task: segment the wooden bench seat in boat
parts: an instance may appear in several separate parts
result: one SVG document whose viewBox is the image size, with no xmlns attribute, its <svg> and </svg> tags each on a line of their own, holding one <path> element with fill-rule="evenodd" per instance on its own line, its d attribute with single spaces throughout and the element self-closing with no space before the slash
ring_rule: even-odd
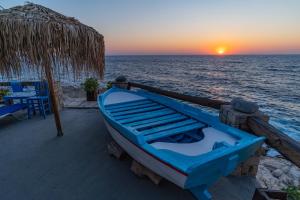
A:
<svg viewBox="0 0 300 200">
<path fill-rule="evenodd" d="M 149 141 L 175 134 L 200 128 L 207 126 L 197 120 L 176 111 L 163 105 L 153 101 L 142 99 L 138 100 L 129 102 L 115 104 L 106 106 L 106 108 L 110 114 L 113 119 L 132 130 L 138 135 L 142 135 L 146 141 Z"/>
</svg>

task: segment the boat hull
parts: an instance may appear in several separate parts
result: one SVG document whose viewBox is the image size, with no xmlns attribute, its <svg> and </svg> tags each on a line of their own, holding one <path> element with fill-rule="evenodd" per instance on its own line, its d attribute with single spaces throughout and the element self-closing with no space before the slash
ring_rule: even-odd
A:
<svg viewBox="0 0 300 200">
<path fill-rule="evenodd" d="M 131 142 L 115 129 L 105 120 L 104 121 L 106 126 L 110 134 L 115 141 L 133 158 L 141 164 L 145 166 L 166 179 L 172 182 L 178 186 L 182 188 L 184 188 L 187 179 L 187 175 L 173 168 L 169 165 L 163 162 L 154 156 L 150 154 L 141 148 L 137 146 L 133 143 Z"/>
</svg>

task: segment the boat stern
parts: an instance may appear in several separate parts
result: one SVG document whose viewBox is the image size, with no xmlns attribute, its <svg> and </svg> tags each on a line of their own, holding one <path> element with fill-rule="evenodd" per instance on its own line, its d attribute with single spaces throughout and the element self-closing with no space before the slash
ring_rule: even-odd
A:
<svg viewBox="0 0 300 200">
<path fill-rule="evenodd" d="M 207 190 L 207 188 L 217 181 L 220 177 L 229 175 L 237 168 L 239 164 L 255 154 L 256 150 L 263 144 L 264 138 L 260 137 L 261 138 L 255 138 L 251 143 L 245 144 L 240 148 L 214 159 L 208 160 L 202 164 L 193 166 L 188 169 L 189 173 L 188 174 L 187 180 L 185 184 L 185 188 L 190 190 L 197 199 L 211 199 L 211 198 Z"/>
</svg>

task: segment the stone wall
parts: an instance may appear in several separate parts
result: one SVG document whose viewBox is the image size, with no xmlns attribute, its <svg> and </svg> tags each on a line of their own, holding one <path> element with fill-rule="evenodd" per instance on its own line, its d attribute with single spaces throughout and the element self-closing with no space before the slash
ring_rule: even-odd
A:
<svg viewBox="0 0 300 200">
<path fill-rule="evenodd" d="M 250 114 L 237 111 L 231 106 L 233 105 L 222 105 L 220 111 L 219 115 L 220 121 L 231 126 L 247 131 L 250 131 L 250 129 L 247 124 L 247 118 L 251 116 L 259 117 L 260 118 L 267 122 L 268 122 L 269 118 L 269 117 L 260 111 L 259 110 L 255 112 Z"/>
<path fill-rule="evenodd" d="M 219 112 L 219 117 L 220 121 L 233 127 L 249 132 L 251 131 L 248 125 L 247 121 L 248 117 L 249 117 L 253 116 L 261 118 L 265 121 L 269 121 L 269 117 L 264 114 L 260 111 L 258 109 L 252 113 L 246 113 L 239 111 L 236 110 L 233 105 L 222 105 Z M 258 149 L 254 156 L 251 157 L 246 161 L 240 164 L 237 168 L 232 174 L 232 175 L 239 176 L 245 176 L 243 175 L 252 176 L 256 176 L 258 169 L 259 162 L 261 154 L 263 156 L 265 152 L 263 148 L 259 148 L 261 149 Z"/>
</svg>

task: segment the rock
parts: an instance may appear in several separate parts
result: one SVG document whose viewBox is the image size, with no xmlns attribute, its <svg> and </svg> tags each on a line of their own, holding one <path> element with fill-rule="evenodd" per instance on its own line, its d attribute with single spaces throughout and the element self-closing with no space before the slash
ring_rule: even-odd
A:
<svg viewBox="0 0 300 200">
<path fill-rule="evenodd" d="M 297 180 L 293 180 L 293 186 L 300 187 L 300 182 Z"/>
<path fill-rule="evenodd" d="M 285 184 L 285 185 L 289 185 L 293 184 L 293 179 L 286 175 L 287 174 L 282 174 L 279 179 L 280 181 L 281 182 Z"/>
<path fill-rule="evenodd" d="M 127 82 L 127 78 L 124 76 L 118 76 L 115 80 L 114 86 L 122 89 L 127 89 L 128 85 Z"/>
<path fill-rule="evenodd" d="M 279 189 L 279 180 L 275 178 L 269 170 L 265 167 L 261 165 L 260 165 L 258 170 L 257 175 L 256 177 L 260 185 L 264 186 L 269 189 L 275 189 L 273 190 Z"/>
<path fill-rule="evenodd" d="M 247 101 L 241 98 L 236 98 L 231 101 L 231 105 L 233 106 L 234 110 L 239 111 L 245 113 L 251 114 L 257 112 L 259 108 L 257 104 L 256 103 Z"/>
<path fill-rule="evenodd" d="M 283 183 L 284 182 L 279 182 L 278 188 L 281 190 L 287 188 L 289 186 Z"/>
<path fill-rule="evenodd" d="M 125 76 L 121 75 L 122 76 L 118 76 L 115 80 L 117 82 L 127 82 L 127 78 Z"/>
<path fill-rule="evenodd" d="M 288 187 L 289 186 L 294 186 L 299 187 L 300 185 L 300 169 L 294 165 L 289 161 L 281 158 L 273 157 L 267 157 L 262 156 L 258 168 L 257 176 L 256 177 L 258 181 L 262 187 L 267 188 L 271 190 L 280 190 Z"/>
<path fill-rule="evenodd" d="M 284 159 L 276 158 L 265 157 L 262 159 L 261 160 L 260 164 L 264 166 L 270 170 L 272 171 L 277 169 L 281 169 L 285 167 L 286 166 L 287 166 L 286 162 L 282 161 Z"/>
<path fill-rule="evenodd" d="M 283 173 L 288 173 L 290 170 L 290 166 L 286 166 L 282 168 Z"/>
<path fill-rule="evenodd" d="M 284 172 L 280 169 L 277 169 L 273 171 L 272 174 L 273 176 L 277 178 L 281 176 L 283 173 Z"/>
<path fill-rule="evenodd" d="M 291 167 L 291 168 L 289 172 L 290 176 L 299 181 L 300 181 L 300 169 L 295 166 Z"/>
</svg>

